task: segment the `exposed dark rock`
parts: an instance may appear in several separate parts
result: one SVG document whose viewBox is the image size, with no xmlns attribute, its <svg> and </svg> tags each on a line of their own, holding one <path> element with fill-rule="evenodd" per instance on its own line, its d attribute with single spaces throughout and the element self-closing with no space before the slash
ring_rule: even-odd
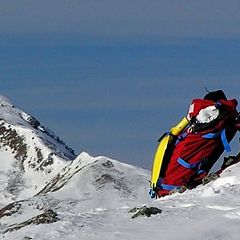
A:
<svg viewBox="0 0 240 240">
<path fill-rule="evenodd" d="M 28 118 L 26 119 L 32 127 L 36 129 L 40 126 L 40 122 L 35 118 L 32 116 L 28 116 Z"/>
<path fill-rule="evenodd" d="M 57 213 L 50 209 L 48 209 L 44 211 L 44 213 L 38 215 L 21 223 L 11 225 L 3 232 L 5 233 L 9 232 L 16 231 L 24 227 L 32 224 L 36 225 L 43 224 L 48 224 L 56 222 L 60 220 L 58 217 Z"/>
<path fill-rule="evenodd" d="M 0 210 L 0 219 L 5 216 L 10 216 L 18 212 L 19 212 L 20 209 L 22 205 L 21 206 L 21 201 L 17 201 L 19 202 L 14 202 L 9 204 L 3 208 L 1 209 Z"/>
<path fill-rule="evenodd" d="M 28 236 L 26 236 L 22 239 L 25 240 L 29 240 L 34 239 Z"/>
<path fill-rule="evenodd" d="M 213 181 L 219 178 L 219 175 L 216 173 L 210 173 L 210 174 L 203 178 L 202 181 L 203 185 L 205 185 L 212 181 Z"/>
<path fill-rule="evenodd" d="M 48 129 L 46 128 L 44 128 L 45 131 L 43 132 L 51 138 L 55 140 L 57 142 L 65 147 L 70 154 L 66 155 L 61 152 L 56 152 L 57 156 L 59 153 L 61 156 L 66 158 L 66 157 L 71 160 L 73 160 L 76 156 L 76 155 L 73 149 L 72 149 L 66 145 L 64 141 L 61 140 L 61 139 Z M 53 142 L 51 142 L 46 139 L 42 139 L 47 146 L 51 149 L 55 150 L 55 148 L 52 143 Z"/>
<path fill-rule="evenodd" d="M 36 147 L 35 148 L 35 149 L 37 153 L 37 163 L 41 163 L 43 159 L 43 155 L 42 154 L 41 149 L 40 149 Z"/>
<path fill-rule="evenodd" d="M 113 168 L 114 166 L 114 164 L 109 160 L 105 161 L 107 162 L 102 163 L 102 167 L 103 166 L 107 168 Z"/>
<path fill-rule="evenodd" d="M 154 215 L 162 213 L 162 210 L 156 207 L 148 207 L 144 206 L 142 207 L 136 207 L 130 210 L 129 213 L 134 213 L 134 215 L 132 217 L 133 219 L 140 216 L 144 216 L 151 217 L 149 216 Z"/>
<path fill-rule="evenodd" d="M 0 125 L 0 147 L 4 148 L 2 147 L 9 146 L 15 153 L 15 158 L 19 160 L 23 163 L 23 162 L 27 157 L 27 146 L 24 142 L 24 137 L 18 135 L 18 134 L 16 131 L 16 130 L 9 128 L 8 129 L 4 126 L 4 122 L 3 121 Z"/>
</svg>

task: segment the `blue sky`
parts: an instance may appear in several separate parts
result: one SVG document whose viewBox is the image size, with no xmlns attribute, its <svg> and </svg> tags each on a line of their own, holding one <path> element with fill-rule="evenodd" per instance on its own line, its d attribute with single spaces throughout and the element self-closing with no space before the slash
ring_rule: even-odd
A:
<svg viewBox="0 0 240 240">
<path fill-rule="evenodd" d="M 192 99 L 202 97 L 205 93 L 205 86 L 210 90 L 223 88 L 229 98 L 238 98 L 240 52 L 240 17 L 237 10 L 239 5 L 238 1 L 176 1 L 116 1 L 112 0 L 66 1 L 19 1 L 0 1 L 0 83 L 1 94 L 9 98 L 19 107 L 38 118 L 42 124 L 51 129 L 78 153 L 85 150 L 93 155 L 105 155 L 129 163 L 151 169 L 152 160 L 159 136 L 184 116 Z"/>
</svg>

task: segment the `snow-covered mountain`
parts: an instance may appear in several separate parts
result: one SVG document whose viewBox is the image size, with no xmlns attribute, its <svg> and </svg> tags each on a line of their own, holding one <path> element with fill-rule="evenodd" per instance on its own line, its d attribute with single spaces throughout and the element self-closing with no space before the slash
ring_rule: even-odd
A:
<svg viewBox="0 0 240 240">
<path fill-rule="evenodd" d="M 17 108 L 7 99 L 0 95 L 0 183 L 0 193 L 1 191 L 0 200 L 1 204 L 6 203 L 10 201 L 28 197 L 33 195 L 40 191 L 44 185 L 66 165 L 76 157 L 73 150 L 70 148 L 53 133 L 49 130 L 40 124 L 38 120 Z"/>
<path fill-rule="evenodd" d="M 86 239 L 97 239 L 114 240 L 137 239 L 144 240 L 149 239 L 153 240 L 160 236 L 165 240 L 172 240 L 176 239 L 183 240 L 205 239 L 210 240 L 223 240 L 228 239 L 235 240 L 239 239 L 240 203 L 239 204 L 240 188 L 240 168 L 239 164 L 230 167 L 223 172 L 220 178 L 203 186 L 200 186 L 193 190 L 188 190 L 181 194 L 176 194 L 156 200 L 147 200 L 140 186 L 136 190 L 143 199 L 136 198 L 132 195 L 124 197 L 119 189 L 114 189 L 114 182 L 110 182 L 101 189 L 96 192 L 90 192 L 96 190 L 91 178 L 89 183 L 87 178 L 85 189 L 82 193 L 80 189 L 84 184 L 81 180 L 87 171 L 93 171 L 91 176 L 94 176 L 95 170 L 91 169 L 91 164 L 86 166 L 86 169 L 82 168 L 82 175 L 76 175 L 62 188 L 54 192 L 43 195 L 36 196 L 19 202 L 15 202 L 0 210 L 0 219 L 3 232 L 2 236 L 6 239 L 10 240 L 17 239 L 35 239 L 44 240 L 67 239 L 71 240 Z M 133 214 L 128 212 L 135 206 L 139 207 L 143 205 L 153 206 L 162 210 L 161 214 L 145 217 L 131 218 Z M 92 159 L 92 165 L 97 160 L 101 163 L 110 164 L 108 158 L 103 161 L 99 159 Z M 136 173 L 136 169 L 126 166 L 122 166 L 133 172 L 132 176 Z M 139 184 L 145 184 L 141 182 Z"/>
<path fill-rule="evenodd" d="M 70 207 L 82 212 L 87 212 L 94 209 L 109 208 L 113 209 L 133 204 L 147 197 L 146 193 L 148 185 L 149 172 L 105 157 L 92 157 L 86 153 L 82 153 L 78 156 L 75 155 L 73 150 L 66 145 L 63 141 L 48 129 L 40 124 L 38 120 L 16 107 L 7 99 L 0 95 L 0 194 L 0 224 L 0 228 L 4 237 L 6 237 L 5 233 L 24 228 L 29 225 L 47 222 L 57 221 L 59 213 L 56 209 L 66 210 Z"/>
<path fill-rule="evenodd" d="M 144 203 L 147 199 L 147 186 L 148 171 L 136 168 L 105 157 L 100 157 L 94 158 L 83 152 L 69 165 L 65 167 L 37 194 L 29 198 L 13 202 L 9 204 L 0 210 L 0 219 L 2 226 L 2 232 L 5 236 L 15 236 L 17 230 L 21 231 L 29 228 L 32 229 L 33 225 L 37 225 L 45 223 L 52 223 L 64 220 L 62 213 L 64 212 L 71 217 L 76 218 L 81 215 L 87 215 L 92 211 L 100 211 L 106 209 L 114 212 L 116 209 L 127 208 L 143 201 Z M 74 212 L 78 215 L 74 216 Z"/>
<path fill-rule="evenodd" d="M 8 100 L 1 98 L 2 105 L 0 112 L 2 126 L 4 130 L 1 134 L 0 167 L 1 194 L 0 225 L 0 239 L 9 240 L 54 240 L 59 239 L 76 240 L 80 239 L 87 240 L 119 240 L 134 239 L 143 240 L 160 238 L 166 240 L 192 240 L 201 239 L 212 240 L 239 239 L 240 205 L 239 199 L 240 195 L 240 164 L 233 165 L 225 170 L 218 179 L 194 189 L 155 200 L 148 198 L 148 192 L 150 172 L 106 157 L 92 157 L 88 154 L 83 152 L 79 156 L 75 156 L 72 150 L 36 120 L 22 111 L 12 106 Z M 144 205 L 162 209 L 161 213 L 150 217 L 142 216 L 132 219 L 133 213 L 128 212 L 134 207 L 140 207 Z M 37 153 L 41 150 L 42 157 Z M 49 165 L 49 155 L 52 159 Z M 21 146 L 25 151 L 20 150 Z"/>
</svg>

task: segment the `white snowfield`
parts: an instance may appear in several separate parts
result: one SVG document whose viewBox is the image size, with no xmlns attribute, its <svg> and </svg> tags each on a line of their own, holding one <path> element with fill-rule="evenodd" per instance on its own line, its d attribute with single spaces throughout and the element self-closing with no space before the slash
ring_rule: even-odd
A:
<svg viewBox="0 0 240 240">
<path fill-rule="evenodd" d="M 25 120 L 17 119 L 15 115 L 10 114 L 1 109 L 0 116 L 10 128 L 19 129 L 19 122 L 25 125 L 18 134 L 25 137 L 24 143 L 27 142 L 27 149 L 32 149 L 32 155 L 28 152 L 24 161 L 24 168 L 17 170 L 16 164 L 18 160 L 12 152 L 11 145 L 2 147 L 0 153 L 0 189 L 1 193 L 0 214 L 0 239 L 9 240 L 58 240 L 62 239 L 71 240 L 130 240 L 135 239 L 144 240 L 149 239 L 176 240 L 196 240 L 200 239 L 209 240 L 238 240 L 240 235 L 240 165 L 237 164 L 226 169 L 217 180 L 191 190 L 155 200 L 150 199 L 148 194 L 150 171 L 134 167 L 106 157 L 92 157 L 88 154 L 83 152 L 74 159 L 67 159 L 66 154 L 61 159 L 61 153 L 65 148 L 60 144 L 60 153 L 56 153 L 59 143 L 55 142 L 55 137 L 51 139 L 51 145 L 46 145 L 45 137 L 50 138 L 27 124 Z M 43 159 L 50 154 L 55 156 L 49 165 L 44 166 L 40 170 L 26 163 L 30 161 L 39 160 L 35 155 L 33 144 L 40 141 Z M 161 208 L 162 213 L 150 217 L 142 216 L 132 219 L 133 213 L 128 213 L 132 208 L 144 206 Z M 49 210 L 56 214 L 56 221 L 41 223 L 41 219 L 36 220 L 37 216 L 45 213 Z M 8 186 L 15 174 L 20 177 L 20 187 L 16 183 L 13 190 Z M 27 141 L 28 137 L 34 137 L 28 131 L 33 131 L 35 141 L 31 142 Z M 30 135 L 25 136 L 24 128 Z"/>
</svg>

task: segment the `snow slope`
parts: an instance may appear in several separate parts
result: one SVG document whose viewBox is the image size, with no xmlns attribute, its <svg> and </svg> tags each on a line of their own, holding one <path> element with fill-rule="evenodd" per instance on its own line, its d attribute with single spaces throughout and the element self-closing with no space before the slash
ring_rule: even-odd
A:
<svg viewBox="0 0 240 240">
<path fill-rule="evenodd" d="M 96 216 L 96 221 L 100 221 L 99 223 L 95 222 L 92 224 L 101 224 L 102 219 L 97 220 L 99 214 L 112 212 L 113 213 L 124 210 L 146 201 L 148 197 L 145 193 L 147 193 L 149 172 L 105 157 L 98 157 L 94 158 L 83 152 L 69 165 L 61 171 L 47 184 L 45 188 L 36 195 L 25 200 L 17 201 L 6 206 L 0 211 L 0 215 L 2 235 L 7 239 L 24 239 L 24 237 L 30 235 L 25 231 L 30 231 L 34 236 L 29 236 L 34 239 L 46 239 L 49 237 L 41 231 L 51 225 L 55 229 L 49 229 L 54 238 L 69 239 L 69 231 L 72 224 L 79 230 L 85 226 L 90 227 Z M 56 223 L 46 224 L 42 226 L 34 224 L 37 216 L 44 213 L 50 209 L 57 214 L 59 219 Z M 78 239 L 78 231 L 72 235 Z M 58 231 L 63 232 L 62 236 L 59 235 Z M 68 229 L 66 233 L 63 233 L 65 228 Z M 19 226 L 24 226 L 18 231 Z"/>
<path fill-rule="evenodd" d="M 239 197 L 240 195 L 240 166 L 236 165 L 231 167 L 223 172 L 220 178 L 204 186 L 200 186 L 196 189 L 187 191 L 182 194 L 176 194 L 156 200 L 146 200 L 146 193 L 142 195 L 142 199 L 137 198 L 134 200 L 119 195 L 112 198 L 108 195 L 114 191 L 108 187 L 99 194 L 105 202 L 100 201 L 97 195 L 95 200 L 90 196 L 90 203 L 86 194 L 84 199 L 81 192 L 79 199 L 77 192 L 73 195 L 67 193 L 72 189 L 78 188 L 81 176 L 73 181 L 64 189 L 48 195 L 31 198 L 25 205 L 21 214 L 10 217 L 4 217 L 2 220 L 3 224 L 13 223 L 12 219 L 20 221 L 23 218 L 28 218 L 36 213 L 36 208 L 33 202 L 38 202 L 38 206 L 48 203 L 51 208 L 58 213 L 60 221 L 51 224 L 33 225 L 27 226 L 17 231 L 5 233 L 3 239 L 35 239 L 44 240 L 67 239 L 71 240 L 84 239 L 110 239 L 116 240 L 125 239 L 138 239 L 143 240 L 160 238 L 166 240 L 174 240 L 172 239 L 187 240 L 200 239 L 215 240 L 228 239 L 235 240 L 239 239 L 240 207 Z M 132 220 L 129 210 L 134 206 L 142 206 L 143 204 L 160 208 L 163 213 L 149 217 L 139 217 Z M 113 207 L 113 201 L 118 203 Z"/>
</svg>

